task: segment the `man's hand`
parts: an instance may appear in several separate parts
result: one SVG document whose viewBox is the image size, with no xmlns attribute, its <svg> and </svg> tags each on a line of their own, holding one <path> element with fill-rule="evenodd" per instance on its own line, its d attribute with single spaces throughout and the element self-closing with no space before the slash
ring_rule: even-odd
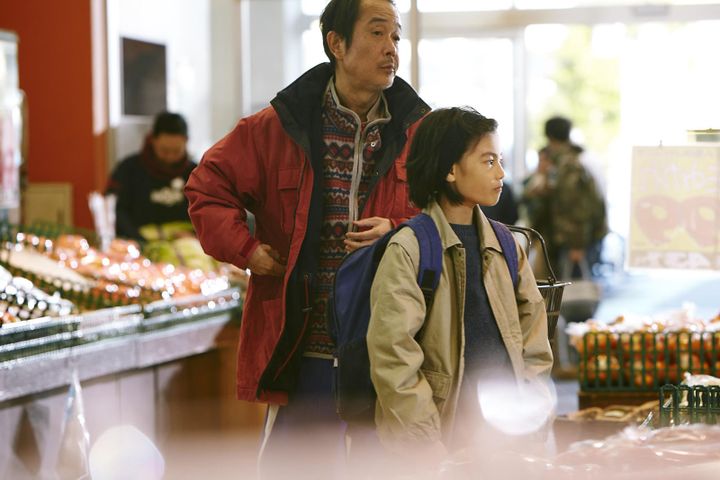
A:
<svg viewBox="0 0 720 480">
<path fill-rule="evenodd" d="M 366 246 L 371 244 L 393 228 L 392 222 L 389 219 L 380 217 L 370 217 L 370 218 L 359 220 L 352 223 L 360 229 L 364 229 L 363 231 L 355 232 L 350 232 L 346 234 L 346 239 L 344 240 L 346 251 L 351 252 L 361 247 Z"/>
<path fill-rule="evenodd" d="M 278 252 L 273 249 L 270 245 L 262 244 L 255 249 L 248 262 L 248 267 L 254 275 L 266 275 L 282 277 L 285 273 L 285 260 L 281 258 Z"/>
</svg>

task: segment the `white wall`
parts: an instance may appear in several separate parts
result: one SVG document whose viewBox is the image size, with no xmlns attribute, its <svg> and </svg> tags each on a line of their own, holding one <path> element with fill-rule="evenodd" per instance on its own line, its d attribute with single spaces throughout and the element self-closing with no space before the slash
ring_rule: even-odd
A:
<svg viewBox="0 0 720 480">
<path fill-rule="evenodd" d="M 301 13 L 299 0 L 240 0 L 247 3 L 245 10 L 250 20 L 242 24 L 250 29 L 244 36 L 248 43 L 244 48 L 249 53 L 242 67 L 251 70 L 251 75 L 246 76 L 246 84 L 242 86 L 248 89 L 244 113 L 251 113 L 266 107 L 275 94 L 293 81 L 301 73 L 303 53 L 301 40 L 296 25 Z"/>
<path fill-rule="evenodd" d="M 138 150 L 152 123 L 152 117 L 121 115 L 121 36 L 166 45 L 167 61 L 167 108 L 184 115 L 188 121 L 190 134 L 188 151 L 197 159 L 211 145 L 233 126 L 238 109 L 239 87 L 236 62 L 238 14 L 238 0 L 107 0 L 108 16 L 108 35 L 109 113 L 113 142 L 111 146 L 111 163 Z"/>
</svg>

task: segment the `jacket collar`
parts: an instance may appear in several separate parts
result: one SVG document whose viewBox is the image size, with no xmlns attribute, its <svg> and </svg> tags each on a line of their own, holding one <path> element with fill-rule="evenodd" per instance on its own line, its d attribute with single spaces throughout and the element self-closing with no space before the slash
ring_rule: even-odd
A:
<svg viewBox="0 0 720 480">
<path fill-rule="evenodd" d="M 354 126 L 350 133 L 354 134 L 356 130 L 362 123 L 357 114 L 340 103 L 333 78 L 328 83 L 324 96 L 324 104 L 327 111 L 334 112 L 347 118 L 351 119 L 350 123 Z M 387 123 L 393 118 L 387 107 L 387 102 L 382 91 L 374 105 L 372 106 L 367 114 L 367 120 L 366 125 L 369 126 L 375 123 Z"/>
<path fill-rule="evenodd" d="M 434 220 L 439 232 L 443 249 L 446 250 L 454 246 L 460 246 L 462 243 L 453 230 L 446 218 L 444 213 L 439 205 L 435 200 L 431 200 L 427 207 L 422 211 L 427 214 Z M 503 253 L 500 244 L 489 221 L 477 204 L 473 211 L 473 219 L 474 223 L 477 227 L 479 237 L 483 250 L 488 249 L 492 249 L 500 253 Z"/>
<path fill-rule="evenodd" d="M 284 125 L 291 123 L 301 126 L 310 124 L 322 105 L 323 96 L 328 83 L 334 72 L 330 64 L 326 62 L 311 68 L 292 83 L 278 93 L 271 103 L 281 118 Z M 387 108 L 392 114 L 391 124 L 396 124 L 402 132 L 425 115 L 431 108 L 420 98 L 412 87 L 399 77 L 395 77 L 393 84 L 383 92 Z"/>
</svg>

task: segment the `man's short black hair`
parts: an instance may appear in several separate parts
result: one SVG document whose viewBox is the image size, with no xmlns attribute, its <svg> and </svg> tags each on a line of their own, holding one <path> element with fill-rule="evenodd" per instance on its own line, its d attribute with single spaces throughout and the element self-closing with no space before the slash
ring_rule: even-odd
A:
<svg viewBox="0 0 720 480">
<path fill-rule="evenodd" d="M 354 27 L 360 12 L 360 6 L 363 0 L 331 0 L 326 6 L 321 15 L 320 20 L 320 24 L 323 40 L 323 48 L 330 61 L 331 65 L 335 68 L 335 58 L 327 42 L 327 34 L 331 31 L 335 31 L 341 38 L 345 40 L 347 49 L 351 46 L 352 39 L 354 31 Z M 387 0 L 390 4 L 395 5 L 394 0 Z"/>
<path fill-rule="evenodd" d="M 155 119 L 153 127 L 152 134 L 155 138 L 161 134 L 180 135 L 188 138 L 188 127 L 186 122 L 182 115 L 166 111 L 158 114 Z"/>
<path fill-rule="evenodd" d="M 572 127 L 572 122 L 567 118 L 560 116 L 555 116 L 545 121 L 545 134 L 548 139 L 564 142 L 568 142 L 570 139 L 570 134 Z"/>
<path fill-rule="evenodd" d="M 498 124 L 496 120 L 485 117 L 470 107 L 454 107 L 436 110 L 427 115 L 418 128 L 413 139 L 407 161 L 407 170 L 410 200 L 419 208 L 425 208 L 433 198 L 437 199 L 443 194 L 451 204 L 460 204 L 463 198 L 446 179 L 452 165 L 459 162 L 467 151 L 472 148 L 487 134 L 496 132 Z"/>
</svg>

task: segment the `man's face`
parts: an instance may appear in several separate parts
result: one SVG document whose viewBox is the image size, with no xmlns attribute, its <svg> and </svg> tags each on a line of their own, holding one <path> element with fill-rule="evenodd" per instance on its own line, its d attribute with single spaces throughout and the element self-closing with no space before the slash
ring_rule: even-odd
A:
<svg viewBox="0 0 720 480">
<path fill-rule="evenodd" d="M 342 70 L 349 82 L 354 88 L 379 92 L 391 86 L 394 80 L 399 64 L 398 50 L 401 30 L 399 15 L 395 7 L 387 0 L 362 0 L 358 17 L 355 24 L 351 45 L 347 49 L 347 42 L 343 41 L 343 45 L 341 57 L 337 59 L 337 67 Z"/>
<path fill-rule="evenodd" d="M 186 151 L 187 137 L 177 134 L 160 133 L 159 135 L 152 137 L 152 145 L 157 158 L 162 162 L 166 164 L 172 164 L 181 160 L 185 155 Z"/>
</svg>

